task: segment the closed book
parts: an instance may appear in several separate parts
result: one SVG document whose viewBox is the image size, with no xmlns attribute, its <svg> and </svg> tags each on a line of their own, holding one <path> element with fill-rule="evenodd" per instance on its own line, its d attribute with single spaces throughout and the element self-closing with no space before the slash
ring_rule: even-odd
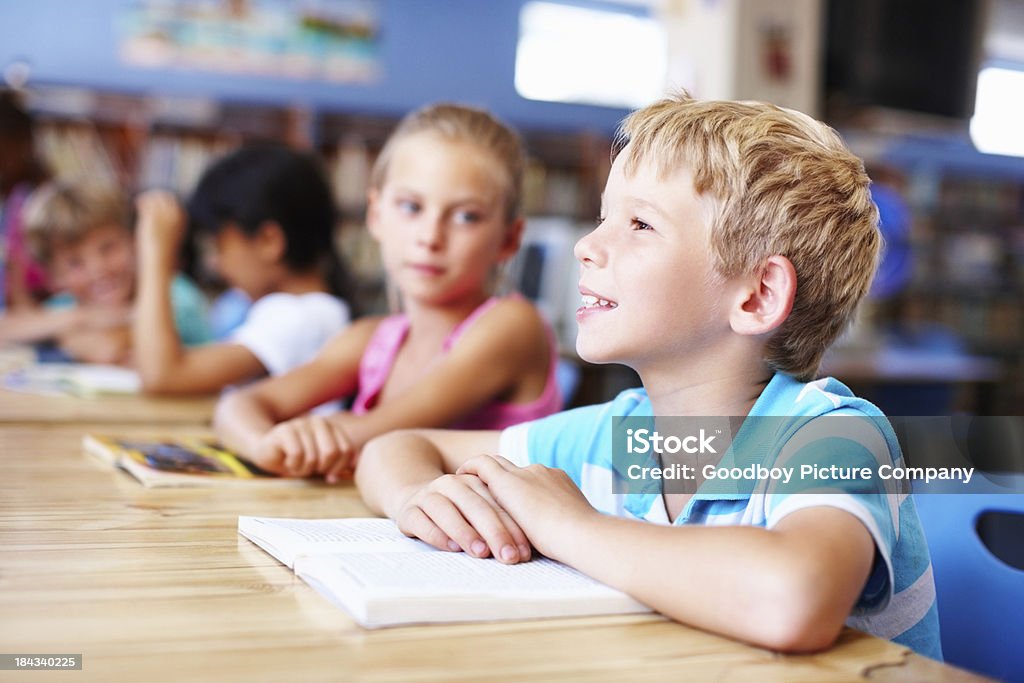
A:
<svg viewBox="0 0 1024 683">
<path fill-rule="evenodd" d="M 83 439 L 83 451 L 104 462 L 128 472 L 146 487 L 200 487 L 266 484 L 278 486 L 302 486 L 311 484 L 310 480 L 280 477 L 266 472 L 210 439 L 177 437 L 156 439 L 140 439 L 98 434 L 87 434 Z"/>
</svg>

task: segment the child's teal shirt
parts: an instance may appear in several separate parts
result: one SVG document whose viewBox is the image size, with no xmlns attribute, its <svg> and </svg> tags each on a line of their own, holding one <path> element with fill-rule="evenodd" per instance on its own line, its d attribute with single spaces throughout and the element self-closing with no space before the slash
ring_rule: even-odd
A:
<svg viewBox="0 0 1024 683">
<path fill-rule="evenodd" d="M 874 539 L 876 554 L 872 571 L 847 623 L 853 627 L 905 645 L 922 654 L 941 660 L 934 582 L 928 550 L 912 498 L 876 478 L 868 482 L 831 480 L 825 485 L 781 484 L 767 479 L 751 492 L 715 490 L 717 482 L 704 482 L 674 524 L 775 526 L 783 517 L 797 510 L 822 506 L 841 508 L 861 521 Z M 902 452 L 891 427 L 877 407 L 853 395 L 847 387 L 830 377 L 805 384 L 781 373 L 775 375 L 753 406 L 749 416 L 786 416 L 768 421 L 745 421 L 720 465 L 761 463 L 767 468 L 811 463 L 861 468 L 903 464 Z M 613 424 L 622 417 L 650 417 L 653 409 L 644 389 L 626 390 L 609 403 L 584 407 L 508 428 L 501 433 L 500 454 L 518 465 L 535 463 L 566 470 L 594 507 L 606 513 L 669 524 L 660 490 L 624 494 L 613 492 L 613 481 L 622 475 L 612 467 Z M 812 419 L 826 415 L 851 417 L 837 422 Z M 743 463 L 725 461 L 743 457 Z"/>
<path fill-rule="evenodd" d="M 194 283 L 184 275 L 179 273 L 172 280 L 170 290 L 172 309 L 176 329 L 183 344 L 189 346 L 204 344 L 213 340 L 208 319 L 206 299 Z M 68 308 L 78 305 L 77 300 L 69 294 L 63 292 L 48 299 L 45 304 L 46 308 L 59 309 Z"/>
</svg>

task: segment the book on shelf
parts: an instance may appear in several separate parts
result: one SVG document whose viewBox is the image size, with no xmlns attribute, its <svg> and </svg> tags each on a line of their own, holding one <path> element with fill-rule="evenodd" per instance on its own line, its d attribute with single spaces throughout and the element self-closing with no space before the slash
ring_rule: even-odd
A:
<svg viewBox="0 0 1024 683">
<path fill-rule="evenodd" d="M 139 394 L 141 387 L 141 381 L 137 372 L 120 366 L 111 365 L 55 362 L 56 363 L 35 363 L 16 368 L 3 375 L 3 388 L 13 391 L 46 395 L 65 395 L 84 396 L 107 395 L 130 395 Z"/>
<path fill-rule="evenodd" d="M 120 177 L 117 163 L 94 126 L 78 126 L 44 125 L 39 130 L 38 143 L 42 156 L 57 177 L 80 178 L 89 178 L 91 182 L 116 187 Z"/>
<path fill-rule="evenodd" d="M 180 437 L 161 439 L 135 439 L 88 433 L 83 439 L 83 448 L 86 453 L 108 464 L 126 471 L 147 487 L 201 487 L 264 484 L 291 486 L 308 485 L 312 480 L 279 477 L 261 470 L 211 439 Z"/>
<path fill-rule="evenodd" d="M 143 149 L 142 155 L 139 186 L 144 187 L 162 187 L 171 189 L 181 195 L 186 195 L 192 192 L 204 169 L 218 156 L 228 149 L 228 145 L 222 140 L 205 140 L 198 137 L 184 135 L 161 134 L 152 136 Z"/>
<path fill-rule="evenodd" d="M 510 566 L 492 558 L 480 559 L 462 553 L 444 552 L 402 534 L 392 520 L 373 518 L 329 519 L 297 519 L 239 516 L 237 532 L 267 552 L 322 595 L 348 612 L 356 622 L 367 628 L 428 623 L 492 621 L 644 613 L 652 610 L 623 593 L 604 585 L 571 568 L 547 558 L 540 557 Z"/>
</svg>

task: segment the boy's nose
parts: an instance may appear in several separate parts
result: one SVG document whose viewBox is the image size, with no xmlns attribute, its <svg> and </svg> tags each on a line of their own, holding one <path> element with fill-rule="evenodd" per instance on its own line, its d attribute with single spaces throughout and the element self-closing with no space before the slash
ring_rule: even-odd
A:
<svg viewBox="0 0 1024 683">
<path fill-rule="evenodd" d="M 85 271 L 91 279 L 98 279 L 103 277 L 107 274 L 109 267 L 106 259 L 100 256 L 93 256 L 85 260 Z"/>
<path fill-rule="evenodd" d="M 602 243 L 603 241 L 599 232 L 601 227 L 600 225 L 591 231 L 578 240 L 574 247 L 574 257 L 583 265 L 600 265 L 604 260 L 605 249 Z"/>
<path fill-rule="evenodd" d="M 115 257 L 108 255 L 101 255 L 93 259 L 90 265 L 90 273 L 97 278 L 102 278 L 110 276 L 117 273 L 123 269 L 122 263 Z"/>
</svg>

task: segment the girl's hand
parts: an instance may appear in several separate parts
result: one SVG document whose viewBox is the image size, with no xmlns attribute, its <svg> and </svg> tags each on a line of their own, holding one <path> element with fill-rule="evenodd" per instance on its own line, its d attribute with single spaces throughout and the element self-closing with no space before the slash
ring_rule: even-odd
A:
<svg viewBox="0 0 1024 683">
<path fill-rule="evenodd" d="M 466 474 L 446 474 L 423 486 L 416 487 L 400 507 L 394 518 L 400 530 L 407 535 L 416 537 L 439 549 L 457 552 L 461 550 L 475 557 L 482 558 L 492 555 L 504 563 L 510 564 L 530 560 L 530 548 L 525 534 L 510 516 L 497 504 L 484 483 L 477 476 Z"/>
<path fill-rule="evenodd" d="M 341 427 L 320 415 L 308 415 L 281 423 L 275 426 L 261 438 L 253 457 L 254 463 L 264 469 L 289 477 L 307 477 L 317 474 L 325 474 L 329 483 L 335 483 L 340 473 L 350 468 L 354 460 L 355 450 L 350 440 Z"/>
<path fill-rule="evenodd" d="M 484 483 L 498 505 L 508 513 L 538 551 L 547 556 L 559 559 L 559 552 L 574 535 L 575 531 L 591 517 L 599 514 L 589 503 L 569 476 L 563 470 L 536 465 L 519 468 L 503 457 L 483 455 L 467 461 L 456 472 L 460 475 L 474 475 Z"/>
<path fill-rule="evenodd" d="M 160 190 L 150 190 L 140 195 L 136 200 L 136 205 L 138 216 L 136 231 L 136 236 L 140 257 L 145 261 L 156 259 L 172 267 L 185 234 L 187 219 L 183 208 L 172 193 Z"/>
</svg>

